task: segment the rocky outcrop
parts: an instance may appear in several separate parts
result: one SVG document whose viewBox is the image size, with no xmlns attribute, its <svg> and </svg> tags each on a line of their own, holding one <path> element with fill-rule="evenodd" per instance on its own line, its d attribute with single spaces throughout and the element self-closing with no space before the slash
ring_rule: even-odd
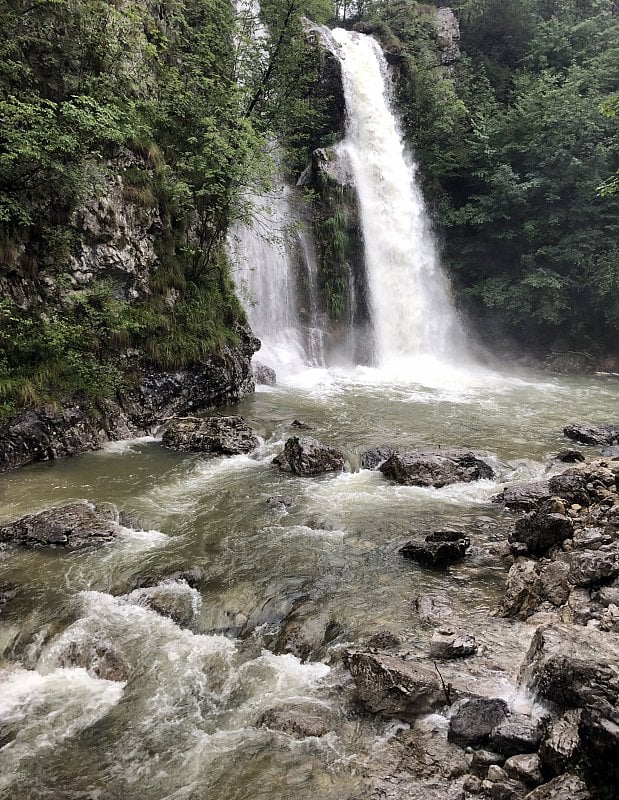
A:
<svg viewBox="0 0 619 800">
<path fill-rule="evenodd" d="M 201 452 L 216 455 L 233 455 L 252 452 L 259 445 L 259 441 L 253 431 L 240 416 L 231 415 L 225 416 L 193 417 L 173 420 L 167 427 L 162 438 L 162 443 L 168 448 L 191 452 Z"/>
<path fill-rule="evenodd" d="M 576 423 L 569 423 L 563 430 L 564 435 L 573 440 L 583 444 L 603 446 L 619 445 L 619 423 L 610 423 L 594 426 L 586 424 Z"/>
<path fill-rule="evenodd" d="M 462 559 L 470 545 L 470 539 L 457 531 L 437 531 L 425 537 L 425 542 L 409 542 L 400 549 L 400 553 L 404 557 L 415 561 L 425 566 L 432 567 L 441 567 Z"/>
<path fill-rule="evenodd" d="M 437 46 L 440 54 L 440 63 L 444 66 L 450 66 L 456 63 L 461 57 L 461 52 L 459 48 L 460 36 L 460 29 L 458 20 L 451 8 L 446 7 L 436 9 L 436 26 L 437 30 L 436 39 Z"/>
<path fill-rule="evenodd" d="M 258 362 L 255 362 L 253 368 L 253 372 L 256 384 L 260 385 L 275 386 L 277 382 L 277 378 L 275 370 L 268 366 Z"/>
<path fill-rule="evenodd" d="M 98 507 L 90 503 L 83 502 L 49 509 L 39 513 L 23 517 L 13 522 L 0 527 L 0 542 L 5 542 L 25 547 L 34 547 L 47 546 L 74 549 L 96 546 L 113 541 L 121 533 L 122 528 L 116 521 L 114 510 L 110 507 Z"/>
<path fill-rule="evenodd" d="M 272 461 L 284 471 L 288 471 L 301 476 L 314 476 L 330 472 L 336 472 L 344 470 L 346 465 L 345 457 L 342 451 L 335 447 L 324 445 L 314 438 L 309 436 L 301 437 L 294 436 L 287 440 L 284 450 Z"/>
<path fill-rule="evenodd" d="M 395 452 L 378 468 L 388 479 L 402 485 L 438 488 L 458 482 L 469 482 L 481 479 L 491 479 L 494 474 L 492 468 L 470 451 L 454 449 L 420 450 Z"/>
<path fill-rule="evenodd" d="M 94 405 L 86 400 L 68 401 L 61 409 L 45 408 L 22 412 L 0 427 L 0 472 L 20 467 L 33 462 L 59 458 L 99 449 L 107 442 L 151 433 L 163 421 L 177 415 L 200 411 L 240 400 L 255 388 L 249 362 L 259 343 L 247 330 L 240 330 L 241 344 L 237 347 L 227 346 L 201 364 L 184 370 L 168 372 L 135 363 L 134 368 L 142 376 L 137 386 L 124 392 L 113 401 L 104 401 Z"/>
</svg>

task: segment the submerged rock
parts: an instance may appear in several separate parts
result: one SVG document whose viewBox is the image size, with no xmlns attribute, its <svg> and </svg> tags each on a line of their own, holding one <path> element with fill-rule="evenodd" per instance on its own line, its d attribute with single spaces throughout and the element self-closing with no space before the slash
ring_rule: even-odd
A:
<svg viewBox="0 0 619 800">
<path fill-rule="evenodd" d="M 267 498 L 266 503 L 270 508 L 277 509 L 284 509 L 290 507 L 294 505 L 294 501 L 292 497 L 283 495 L 272 495 Z"/>
<path fill-rule="evenodd" d="M 294 419 L 290 424 L 290 428 L 301 430 L 314 430 L 316 426 L 310 423 L 308 423 L 298 419 Z"/>
<path fill-rule="evenodd" d="M 114 540 L 121 533 L 122 529 L 115 519 L 115 515 L 112 508 L 107 506 L 99 506 L 86 502 L 80 502 L 50 509 L 33 515 L 27 515 L 11 523 L 0 527 L 0 542 L 7 542 L 24 547 L 51 546 L 69 549 L 100 545 Z"/>
<path fill-rule="evenodd" d="M 283 470 L 302 476 L 312 476 L 335 471 L 344 471 L 346 464 L 345 456 L 342 451 L 335 447 L 324 445 L 314 438 L 309 436 L 301 437 L 294 436 L 288 439 L 283 452 L 276 456 L 273 462 Z"/>
<path fill-rule="evenodd" d="M 469 482 L 481 479 L 491 479 L 494 475 L 492 468 L 470 451 L 453 449 L 423 451 L 419 450 L 394 453 L 378 468 L 387 478 L 399 484 L 424 487 L 441 487 L 458 482 Z"/>
<path fill-rule="evenodd" d="M 192 621 L 199 609 L 201 603 L 199 595 L 185 580 L 166 580 L 156 585 L 135 590 L 126 598 L 131 602 L 149 608 L 162 616 L 168 617 L 180 626 L 186 626 Z"/>
<path fill-rule="evenodd" d="M 68 642 L 58 657 L 58 667 L 81 667 L 97 678 L 119 682 L 126 681 L 128 677 L 128 669 L 119 650 L 110 641 L 97 636 L 88 639 L 84 637 Z"/>
<path fill-rule="evenodd" d="M 255 362 L 253 368 L 253 373 L 256 384 L 260 385 L 275 386 L 277 382 L 277 378 L 275 370 L 270 367 L 259 362 Z"/>
<path fill-rule="evenodd" d="M 295 709 L 279 709 L 275 708 L 265 711 L 259 721 L 259 725 L 273 730 L 277 730 L 297 738 L 314 737 L 321 737 L 328 733 L 329 729 L 325 721 L 318 715 Z"/>
<path fill-rule="evenodd" d="M 615 423 L 608 423 L 596 426 L 578 423 L 570 423 L 563 430 L 564 435 L 568 438 L 584 444 L 595 445 L 610 446 L 619 444 L 619 424 Z"/>
<path fill-rule="evenodd" d="M 413 560 L 425 566 L 432 567 L 441 567 L 462 559 L 470 545 L 470 539 L 457 531 L 437 531 L 425 537 L 425 542 L 408 542 L 399 551 L 403 557 Z"/>
<path fill-rule="evenodd" d="M 232 415 L 228 416 L 192 417 L 174 420 L 169 424 L 162 437 L 162 443 L 168 448 L 191 452 L 202 452 L 217 455 L 234 455 L 250 452 L 259 446 L 259 441 L 253 431 L 240 416 Z"/>
<path fill-rule="evenodd" d="M 555 460 L 565 463 L 572 463 L 583 462 L 585 461 L 585 457 L 580 451 L 573 449 L 563 449 L 555 456 Z"/>
</svg>

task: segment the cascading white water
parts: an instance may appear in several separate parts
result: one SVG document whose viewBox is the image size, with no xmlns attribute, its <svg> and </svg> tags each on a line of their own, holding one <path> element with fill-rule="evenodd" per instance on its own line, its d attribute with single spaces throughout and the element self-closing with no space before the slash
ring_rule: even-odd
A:
<svg viewBox="0 0 619 800">
<path fill-rule="evenodd" d="M 450 297 L 448 283 L 441 271 L 421 192 L 415 181 L 417 166 L 407 157 L 401 133 L 389 99 L 389 72 L 384 56 L 378 44 L 369 36 L 336 28 L 332 33 L 337 44 L 336 53 L 342 67 L 347 116 L 347 137 L 344 144 L 350 157 L 358 196 L 363 232 L 372 319 L 375 337 L 375 360 L 380 367 L 415 356 L 431 356 L 445 361 L 456 355 L 462 334 Z"/>
<path fill-rule="evenodd" d="M 251 328 L 263 344 L 256 358 L 281 373 L 285 374 L 300 370 L 306 363 L 303 342 L 303 333 L 299 317 L 297 288 L 294 267 L 286 239 L 291 220 L 291 213 L 285 187 L 268 198 L 256 195 L 251 198 L 252 223 L 235 225 L 230 241 L 234 264 L 233 274 L 238 293 L 245 308 Z"/>
</svg>

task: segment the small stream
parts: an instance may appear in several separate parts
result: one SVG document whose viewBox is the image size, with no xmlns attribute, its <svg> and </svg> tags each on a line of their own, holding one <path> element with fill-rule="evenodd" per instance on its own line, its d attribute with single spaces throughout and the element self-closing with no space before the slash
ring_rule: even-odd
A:
<svg viewBox="0 0 619 800">
<path fill-rule="evenodd" d="M 395 726 L 363 713 L 353 702 L 350 678 L 341 664 L 341 651 L 384 629 L 397 634 L 409 649 L 422 648 L 433 630 L 414 610 L 417 596 L 430 592 L 446 593 L 453 606 L 453 620 L 476 634 L 481 654 L 465 663 L 472 680 L 492 684 L 492 691 L 512 700 L 519 695 L 515 677 L 533 629 L 493 617 L 507 568 L 499 554 L 511 517 L 490 498 L 507 483 L 538 477 L 559 467 L 551 457 L 569 444 L 560 431 L 570 421 L 604 422 L 616 416 L 619 386 L 615 378 L 562 378 L 529 373 L 507 376 L 483 370 L 448 370 L 428 360 L 417 366 L 417 382 L 368 368 L 303 371 L 227 410 L 244 416 L 261 437 L 261 447 L 248 457 L 208 458 L 165 450 L 155 438 L 115 444 L 103 451 L 57 462 L 42 463 L 0 477 L 0 520 L 73 500 L 111 502 L 124 512 L 125 532 L 118 541 L 90 552 L 0 549 L 0 583 L 16 583 L 22 591 L 0 614 L 0 797 L 12 800 L 55 798 L 173 800 L 309 800 L 317 795 L 332 800 L 362 797 L 367 776 Z M 430 490 L 390 485 L 379 473 L 356 469 L 362 450 L 381 443 L 463 445 L 484 454 L 497 471 L 497 479 Z M 279 472 L 270 462 L 290 434 L 294 418 L 313 425 L 316 438 L 345 448 L 351 472 L 310 479 Z M 474 545 L 464 562 L 443 572 L 427 570 L 398 556 L 398 547 L 410 537 L 447 526 L 466 530 Z M 263 712 L 283 706 L 321 715 L 330 733 L 299 739 L 258 726 Z M 125 680 L 106 680 L 72 663 L 70 655 L 96 642 L 115 651 Z M 176 622 L 149 608 L 138 585 L 149 577 L 179 611 Z M 195 588 L 164 576 L 192 568 L 201 571 Z M 292 503 L 287 509 L 269 507 L 267 498 L 284 494 Z"/>
</svg>

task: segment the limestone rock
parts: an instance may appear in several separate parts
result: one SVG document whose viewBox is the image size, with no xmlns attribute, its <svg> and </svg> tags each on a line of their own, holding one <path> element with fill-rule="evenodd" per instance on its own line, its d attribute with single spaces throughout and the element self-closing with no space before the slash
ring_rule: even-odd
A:
<svg viewBox="0 0 619 800">
<path fill-rule="evenodd" d="M 380 471 L 389 479 L 399 484 L 426 487 L 432 486 L 438 488 L 458 482 L 470 482 L 475 480 L 492 478 L 494 474 L 492 468 L 470 451 L 451 449 L 439 450 L 395 452 L 379 467 Z"/>
<path fill-rule="evenodd" d="M 25 547 L 50 546 L 73 549 L 104 544 L 113 541 L 121 532 L 121 527 L 115 520 L 114 515 L 109 507 L 98 507 L 86 501 L 53 508 L 36 514 L 26 516 L 0 527 L 0 542 L 8 542 Z"/>
<path fill-rule="evenodd" d="M 274 462 L 283 470 L 290 471 L 297 475 L 304 476 L 313 476 L 329 472 L 345 470 L 346 461 L 343 452 L 335 447 L 324 445 L 314 438 L 309 436 L 301 437 L 294 436 L 288 439 L 283 452 L 276 456 Z"/>
<path fill-rule="evenodd" d="M 250 452 L 259 446 L 259 441 L 251 428 L 247 425 L 242 417 L 231 415 L 229 416 L 193 417 L 173 420 L 166 429 L 162 438 L 162 443 L 168 448 L 191 452 L 201 452 L 217 455 L 233 455 Z"/>
</svg>

